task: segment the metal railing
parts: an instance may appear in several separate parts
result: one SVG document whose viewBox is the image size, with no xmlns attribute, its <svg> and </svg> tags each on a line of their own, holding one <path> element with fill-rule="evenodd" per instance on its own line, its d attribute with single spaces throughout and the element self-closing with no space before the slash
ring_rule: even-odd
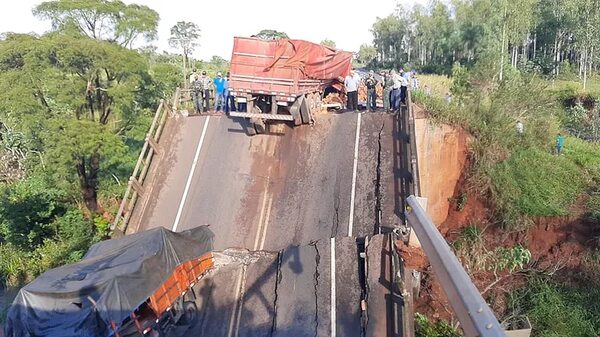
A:
<svg viewBox="0 0 600 337">
<path fill-rule="evenodd" d="M 479 292 L 446 241 L 421 206 L 415 196 L 411 196 L 406 199 L 409 206 L 406 212 L 406 217 L 416 234 L 445 293 L 454 312 L 458 319 L 464 332 L 467 337 L 506 337 L 506 334 L 492 311 Z"/>
<path fill-rule="evenodd" d="M 181 93 L 179 87 L 174 94 L 172 102 L 165 102 L 165 100 L 161 100 L 156 112 L 149 130 L 146 136 L 145 141 L 131 177 L 129 178 L 128 185 L 111 228 L 112 235 L 119 234 L 125 234 L 132 214 L 137 201 L 144 194 L 146 189 L 144 183 L 153 158 L 160 150 L 158 144 L 167 119 L 167 115 L 174 113 L 177 109 Z"/>
</svg>

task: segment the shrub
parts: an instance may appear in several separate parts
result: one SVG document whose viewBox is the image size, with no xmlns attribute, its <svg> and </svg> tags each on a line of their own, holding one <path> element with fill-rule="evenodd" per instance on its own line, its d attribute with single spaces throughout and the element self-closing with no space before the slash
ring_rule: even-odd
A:
<svg viewBox="0 0 600 337">
<path fill-rule="evenodd" d="M 462 335 L 450 325 L 447 321 L 441 320 L 434 322 L 430 322 L 427 317 L 421 314 L 417 313 L 415 316 L 415 337 L 458 337 Z"/>
<path fill-rule="evenodd" d="M 55 231 L 53 224 L 55 218 L 64 214 L 66 210 L 63 203 L 64 193 L 56 188 L 50 186 L 41 178 L 33 177 L 5 187 L 0 189 L 0 239 L 27 250 L 41 245 L 46 237 L 52 236 Z"/>
</svg>

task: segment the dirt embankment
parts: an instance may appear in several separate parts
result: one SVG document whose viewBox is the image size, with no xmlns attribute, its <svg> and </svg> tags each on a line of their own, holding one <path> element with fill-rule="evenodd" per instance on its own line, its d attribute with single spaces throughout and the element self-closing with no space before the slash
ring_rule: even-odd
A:
<svg viewBox="0 0 600 337">
<path fill-rule="evenodd" d="M 416 130 L 421 189 L 422 196 L 428 198 L 427 212 L 449 243 L 456 241 L 466 226 L 475 224 L 481 230 L 480 241 L 483 252 L 493 252 L 496 247 L 512 247 L 519 244 L 530 250 L 532 255 L 531 262 L 521 271 L 514 272 L 500 271 L 495 274 L 488 270 L 469 270 L 472 279 L 485 298 L 499 316 L 503 315 L 506 310 L 506 293 L 525 284 L 528 273 L 533 271 L 549 273 L 567 280 L 577 277 L 585 254 L 590 248 L 590 238 L 600 234 L 594 227 L 582 220 L 582 211 L 575 206 L 569 217 L 552 217 L 536 219 L 535 226 L 524 232 L 508 232 L 494 224 L 493 211 L 485 198 L 467 189 L 465 184 L 470 166 L 468 158 L 469 135 L 463 130 L 446 125 L 434 125 L 424 118 L 424 112 L 420 110 L 415 124 Z M 422 272 L 422 278 L 420 296 L 416 300 L 416 311 L 435 319 L 443 319 L 450 320 L 454 318 L 451 308 L 439 284 L 425 255 L 420 248 L 404 247 L 399 243 L 399 250 L 408 267 Z M 585 204 L 585 200 L 581 200 L 574 205 Z"/>
</svg>

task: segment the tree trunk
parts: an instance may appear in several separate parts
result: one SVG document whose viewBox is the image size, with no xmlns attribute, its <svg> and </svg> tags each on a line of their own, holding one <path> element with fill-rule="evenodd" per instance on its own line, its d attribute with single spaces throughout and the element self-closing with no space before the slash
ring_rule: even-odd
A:
<svg viewBox="0 0 600 337">
<path fill-rule="evenodd" d="M 183 56 L 183 69 L 184 87 L 186 89 L 188 89 L 188 86 L 189 82 L 187 78 L 187 55 L 184 51 Z"/>
<path fill-rule="evenodd" d="M 534 34 L 533 47 L 533 59 L 536 59 L 537 43 L 537 33 Z"/>
<path fill-rule="evenodd" d="M 557 32 L 555 36 L 554 47 L 554 66 L 553 73 L 554 77 L 558 76 L 558 62 L 559 44 L 559 32 Z"/>
<path fill-rule="evenodd" d="M 584 92 L 587 88 L 587 83 L 588 65 L 589 61 L 588 60 L 589 56 L 588 52 L 588 48 L 587 45 L 584 49 L 583 66 L 583 86 Z"/>
<path fill-rule="evenodd" d="M 504 61 L 505 53 L 504 49 L 506 41 L 506 27 L 507 5 L 505 2 L 504 18 L 503 23 L 501 47 L 501 54 L 500 69 L 499 80 L 502 81 L 503 79 Z"/>
<path fill-rule="evenodd" d="M 97 200 L 98 180 L 98 176 L 100 160 L 100 155 L 96 151 L 91 157 L 89 161 L 89 168 L 86 164 L 86 157 L 81 157 L 77 166 L 77 170 L 80 183 L 80 187 L 83 199 L 87 209 L 93 214 L 97 214 L 101 211 Z"/>
</svg>

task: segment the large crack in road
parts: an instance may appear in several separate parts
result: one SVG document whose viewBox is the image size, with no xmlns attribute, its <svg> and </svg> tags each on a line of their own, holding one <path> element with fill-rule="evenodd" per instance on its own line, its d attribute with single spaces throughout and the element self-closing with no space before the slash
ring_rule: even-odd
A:
<svg viewBox="0 0 600 337">
<path fill-rule="evenodd" d="M 319 269 L 321 258 L 320 253 L 318 247 L 318 241 L 314 241 L 309 245 L 315 248 L 315 263 L 314 282 L 315 304 L 315 337 L 319 336 L 318 335 L 319 319 L 318 312 L 319 314 L 318 297 L 319 275 L 320 277 Z"/>
</svg>

